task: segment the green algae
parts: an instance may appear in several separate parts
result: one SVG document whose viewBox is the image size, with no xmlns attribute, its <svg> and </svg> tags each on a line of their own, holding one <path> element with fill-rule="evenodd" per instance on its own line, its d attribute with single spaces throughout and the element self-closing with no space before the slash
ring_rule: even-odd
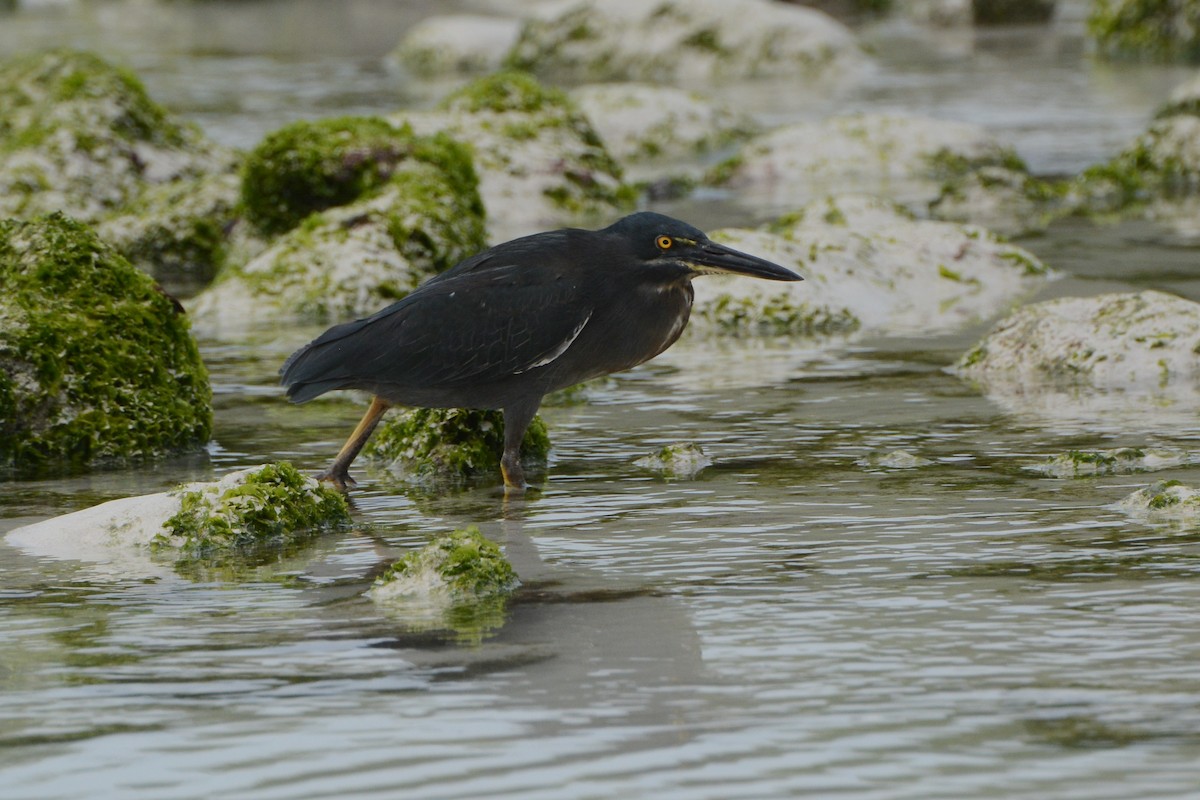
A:
<svg viewBox="0 0 1200 800">
<path fill-rule="evenodd" d="M 793 303 L 785 296 L 761 298 L 751 297 L 738 297 L 723 293 L 713 301 L 694 312 L 697 317 L 715 323 L 721 331 L 732 333 L 808 336 L 817 337 L 845 334 L 857 330 L 862 322 L 848 309 L 835 309 L 806 302 Z"/>
<path fill-rule="evenodd" d="M 1093 0 L 1087 22 L 1088 32 L 1097 45 L 1098 52 L 1107 58 L 1164 62 L 1200 63 L 1200 2 L 1196 0 Z"/>
<path fill-rule="evenodd" d="M 23 475 L 126 463 L 200 448 L 210 437 L 212 419 L 209 379 L 186 321 L 173 299 L 85 226 L 57 213 L 31 222 L 0 221 L 0 284 L 6 288 L 0 299 L 0 412 L 0 467 Z"/>
<path fill-rule="evenodd" d="M 390 181 L 400 165 L 410 159 L 430 163 L 442 170 L 455 187 L 466 194 L 476 191 L 477 181 L 469 151 L 445 136 L 418 137 L 407 127 L 398 128 L 379 117 L 343 117 L 293 123 L 268 135 L 247 157 L 242 170 L 241 200 L 248 220 L 265 234 L 278 234 L 292 229 L 312 213 L 347 204 L 378 190 Z"/>
<path fill-rule="evenodd" d="M 485 538 L 475 525 L 433 539 L 424 547 L 409 553 L 391 565 L 375 582 L 375 586 L 381 586 L 422 573 L 431 572 L 438 576 L 453 601 L 462 602 L 479 599 L 495 594 L 508 594 L 517 585 L 517 575 L 496 544 Z"/>
<path fill-rule="evenodd" d="M 419 408 L 410 410 L 384 421 L 365 448 L 366 456 L 389 462 L 405 474 L 420 481 L 440 482 L 461 480 L 478 474 L 498 474 L 504 441 L 502 412 L 468 409 L 437 409 Z M 522 442 L 521 461 L 544 463 L 551 447 L 546 427 L 540 417 L 535 417 Z"/>
<path fill-rule="evenodd" d="M 506 70 L 479 79 L 451 93 L 441 102 L 440 107 L 445 110 L 472 113 L 487 111 L 499 113 L 514 111 L 525 113 L 541 112 L 548 110 L 574 108 L 565 92 L 543 84 L 530 74 L 519 70 Z"/>
<path fill-rule="evenodd" d="M 155 537 L 151 547 L 157 550 L 175 549 L 186 559 L 235 554 L 266 546 L 284 547 L 305 541 L 317 532 L 344 525 L 350 522 L 349 506 L 341 493 L 302 474 L 286 461 L 250 470 L 226 487 L 220 482 L 198 488 L 179 489 L 180 511 L 164 522 L 162 533 Z"/>
</svg>

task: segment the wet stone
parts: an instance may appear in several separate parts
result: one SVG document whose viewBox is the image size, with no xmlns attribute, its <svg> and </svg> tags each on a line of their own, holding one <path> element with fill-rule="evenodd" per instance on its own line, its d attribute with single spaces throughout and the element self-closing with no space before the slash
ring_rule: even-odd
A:
<svg viewBox="0 0 1200 800">
<path fill-rule="evenodd" d="M 1102 475 L 1125 474 L 1171 468 L 1187 463 L 1190 457 L 1184 451 L 1163 449 L 1118 448 L 1102 450 L 1074 450 L 1045 457 L 1044 461 L 1026 466 L 1027 470 L 1056 478 L 1084 477 Z"/>
<path fill-rule="evenodd" d="M 692 443 L 676 443 L 666 445 L 655 452 L 637 459 L 634 464 L 639 467 L 655 472 L 666 478 L 688 480 L 695 478 L 701 471 L 714 463 L 699 445 Z"/>
</svg>

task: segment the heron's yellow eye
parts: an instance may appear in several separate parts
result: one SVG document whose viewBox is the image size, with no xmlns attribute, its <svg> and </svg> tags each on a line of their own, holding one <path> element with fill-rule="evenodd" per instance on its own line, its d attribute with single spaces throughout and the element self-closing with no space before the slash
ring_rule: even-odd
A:
<svg viewBox="0 0 1200 800">
<path fill-rule="evenodd" d="M 665 235 L 661 235 L 656 238 L 656 243 L 659 248 L 663 250 L 667 250 L 671 248 L 673 244 L 673 241 L 671 237 Z"/>
</svg>

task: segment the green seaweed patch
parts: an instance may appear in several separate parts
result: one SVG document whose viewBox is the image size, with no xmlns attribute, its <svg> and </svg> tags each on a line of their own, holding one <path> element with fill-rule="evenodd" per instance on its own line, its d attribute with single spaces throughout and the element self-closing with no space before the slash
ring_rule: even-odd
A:
<svg viewBox="0 0 1200 800">
<path fill-rule="evenodd" d="M 814 305 L 804 301 L 795 304 L 784 295 L 764 298 L 752 297 L 739 297 L 723 293 L 712 302 L 696 309 L 693 313 L 699 318 L 715 324 L 721 332 L 737 334 L 788 335 L 812 337 L 824 337 L 851 333 L 861 327 L 861 320 L 847 308 L 837 309 L 821 305 Z"/>
<path fill-rule="evenodd" d="M 200 488 L 184 488 L 179 491 L 180 511 L 164 522 L 163 531 L 151 541 L 154 550 L 175 549 L 186 559 L 201 559 L 240 554 L 250 554 L 263 548 L 284 547 L 306 541 L 318 532 L 349 524 L 350 516 L 347 501 L 341 493 L 304 475 L 286 461 L 248 470 L 229 486 L 223 481 Z"/>
<path fill-rule="evenodd" d="M 488 633 L 502 626 L 506 616 L 508 599 L 519 584 L 518 576 L 497 545 L 485 538 L 475 525 L 436 537 L 422 548 L 410 552 L 394 563 L 374 582 L 369 594 L 391 616 L 398 616 L 409 629 L 420 631 L 447 629 L 455 632 L 460 642 L 478 643 Z"/>
<path fill-rule="evenodd" d="M 923 579 L 936 578 L 986 578 L 1019 579 L 1054 583 L 1095 582 L 1115 580 L 1130 581 L 1157 580 L 1167 578 L 1200 578 L 1200 556 L 1168 553 L 1144 553 L 1146 554 L 1111 556 L 1105 555 L 1065 558 L 1048 558 L 1044 561 L 1004 560 L 989 561 L 935 573 L 916 576 Z"/>
<path fill-rule="evenodd" d="M 487 111 L 499 113 L 515 111 L 525 113 L 540 112 L 551 108 L 569 110 L 575 108 L 565 92 L 542 84 L 530 73 L 517 70 L 505 70 L 477 80 L 447 96 L 439 106 L 445 110 L 472 113 Z"/>
<path fill-rule="evenodd" d="M 128 463 L 200 448 L 210 437 L 212 421 L 209 379 L 186 319 L 173 299 L 85 226 L 58 213 L 29 222 L 0 221 L 0 328 L 0 407 L 9 413 L 0 414 L 0 466 L 26 475 Z"/>
<path fill-rule="evenodd" d="M 1125 726 L 1111 725 L 1091 716 L 1074 715 L 1063 717 L 1025 720 L 1024 725 L 1027 733 L 1035 740 L 1060 747 L 1074 749 L 1104 749 L 1125 747 L 1132 744 L 1169 738 L 1174 740 L 1174 735 Z"/>
<path fill-rule="evenodd" d="M 365 450 L 368 457 L 386 461 L 406 475 L 419 481 L 457 481 L 477 475 L 498 473 L 503 449 L 503 415 L 500 411 L 468 409 L 433 409 L 420 408 L 409 410 L 385 421 L 369 442 Z M 545 423 L 536 415 L 521 444 L 522 462 L 544 463 L 549 453 L 550 442 Z"/>
<path fill-rule="evenodd" d="M 1191 0 L 1093 0 L 1087 22 L 1087 29 L 1102 55 L 1112 59 L 1169 62 L 1200 63 L 1200 3 Z"/>
<path fill-rule="evenodd" d="M 468 150 L 444 137 L 417 137 L 408 126 L 397 128 L 380 117 L 345 117 L 295 122 L 268 135 L 246 158 L 242 171 L 241 201 L 248 219 L 264 234 L 278 234 L 293 228 L 312 213 L 351 202 L 386 185 L 403 161 L 413 158 L 435 164 L 445 170 L 457 187 L 474 189 L 477 182 Z"/>
</svg>

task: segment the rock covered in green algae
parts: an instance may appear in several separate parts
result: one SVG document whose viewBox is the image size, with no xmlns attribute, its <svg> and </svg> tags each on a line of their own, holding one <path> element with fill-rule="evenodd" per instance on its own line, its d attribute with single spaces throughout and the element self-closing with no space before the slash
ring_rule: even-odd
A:
<svg viewBox="0 0 1200 800">
<path fill-rule="evenodd" d="M 519 583 L 518 577 L 498 546 L 485 538 L 475 526 L 435 537 L 426 545 L 405 555 L 376 580 L 367 594 L 390 616 L 400 618 L 407 628 L 418 630 L 447 629 L 456 631 L 462 638 L 478 641 L 487 631 L 500 627 L 504 621 L 506 601 Z"/>
<path fill-rule="evenodd" d="M 1073 203 L 1084 211 L 1093 212 L 1121 211 L 1166 195 L 1176 196 L 1200 191 L 1200 115 L 1187 111 L 1160 116 L 1128 146 L 1108 162 L 1090 167 L 1073 182 L 1071 188 Z"/>
<path fill-rule="evenodd" d="M 200 175 L 227 167 L 230 155 L 206 140 L 196 128 L 175 122 L 165 110 L 150 99 L 136 76 L 86 52 L 60 51 L 22 56 L 0 63 L 0 217 L 30 217 L 58 210 L 90 223 L 135 200 L 147 186 Z"/>
<path fill-rule="evenodd" d="M 694 478 L 704 469 L 712 465 L 713 461 L 698 444 L 690 443 L 676 443 L 666 445 L 653 453 L 637 459 L 634 465 L 659 473 L 665 477 L 685 480 Z"/>
<path fill-rule="evenodd" d="M 1035 387 L 1040 384 L 1077 384 L 1104 388 L 1163 387 L 1174 382 L 1193 382 L 1200 374 L 1196 353 L 1200 345 L 1200 304 L 1161 292 L 1147 291 L 1080 298 L 1062 298 L 1025 306 L 997 324 L 983 340 L 960 358 L 953 368 L 954 373 L 988 387 L 1008 383 Z"/>
<path fill-rule="evenodd" d="M 246 325 L 283 319 L 305 318 L 329 321 L 367 315 L 406 295 L 424 280 L 485 248 L 484 217 L 468 150 L 445 136 L 421 137 L 374 119 L 366 127 L 376 135 L 386 127 L 391 138 L 374 140 L 370 151 L 385 160 L 371 168 L 363 168 L 352 154 L 368 152 L 339 145 L 323 159 L 304 148 L 295 158 L 305 169 L 291 164 L 276 145 L 266 149 L 282 169 L 295 171 L 288 180 L 276 179 L 274 184 L 300 193 L 305 186 L 322 184 L 324 173 L 349 160 L 363 174 L 345 181 L 338 198 L 361 190 L 361 196 L 351 202 L 311 213 L 247 262 L 239 265 L 231 258 L 214 284 L 197 298 L 193 312 L 204 332 L 215 335 L 242 330 Z M 294 221 L 304 208 L 331 201 L 332 189 L 303 201 L 292 199 L 266 225 L 272 227 Z M 338 139 L 316 122 L 291 125 L 289 139 L 312 143 L 298 131 L 305 124 L 322 130 L 312 140 Z M 333 131 L 350 125 L 346 120 L 337 120 Z"/>
<path fill-rule="evenodd" d="M 441 132 L 468 145 L 474 156 L 474 166 L 479 178 L 479 191 L 486 209 L 489 240 L 495 242 L 569 223 L 611 218 L 632 209 L 637 191 L 623 182 L 623 173 L 584 114 L 561 91 L 543 85 L 529 75 L 517 72 L 502 72 L 476 80 L 445 98 L 437 110 L 430 112 L 402 112 L 391 118 L 394 123 L 410 125 L 417 132 L 430 134 Z"/>
<path fill-rule="evenodd" d="M 316 532 L 344 525 L 349 521 L 348 505 L 342 494 L 297 472 L 290 464 L 283 462 L 236 471 L 215 482 L 187 483 L 172 491 L 119 499 L 16 529 L 9 534 L 6 541 L 35 555 L 109 565 L 111 571 L 125 575 L 163 575 L 163 565 L 169 562 L 178 571 L 190 572 L 205 565 L 253 566 L 256 561 L 299 545 Z"/>
<path fill-rule="evenodd" d="M 124 463 L 199 448 L 209 439 L 212 424 L 211 393 L 207 374 L 184 316 L 172 299 L 85 226 L 59 214 L 28 222 L 0 221 L 0 378 L 0 466 L 22 474 Z"/>
<path fill-rule="evenodd" d="M 503 416 L 501 412 L 466 409 L 418 409 L 408 410 L 387 419 L 381 424 L 365 448 L 365 455 L 385 463 L 391 472 L 419 482 L 437 483 L 459 481 L 474 475 L 499 473 L 503 444 Z M 522 443 L 521 456 L 524 463 L 545 463 L 551 444 L 545 425 L 540 417 L 535 417 Z"/>
<path fill-rule="evenodd" d="M 902 450 L 895 450 L 887 452 L 872 453 L 856 461 L 858 465 L 866 467 L 892 469 L 916 469 L 936 463 L 930 459 Z"/>
<path fill-rule="evenodd" d="M 194 178 L 182 179 L 149 187 L 135 201 L 99 222 L 96 227 L 102 238 L 111 243 L 137 267 L 157 277 L 188 275 L 210 281 L 223 262 L 230 245 L 229 233 L 238 218 L 239 208 L 240 181 L 235 172 L 225 171 Z"/>
<path fill-rule="evenodd" d="M 781 218 L 764 230 L 727 229 L 713 232 L 714 239 L 794 269 L 806 279 L 802 282 L 784 283 L 713 277 L 695 281 L 694 327 L 739 332 L 820 336 L 843 335 L 857 330 L 917 333 L 952 330 L 991 317 L 1043 284 L 1049 272 L 1033 255 L 978 227 L 917 219 L 888 201 L 862 197 L 835 197 L 813 202 L 794 214 Z"/>
<path fill-rule="evenodd" d="M 473 14 L 451 14 L 428 17 L 409 28 L 401 41 L 388 57 L 417 75 L 432 77 L 457 73 L 477 73 L 499 70 L 505 56 L 517 39 L 521 26 L 520 20 Z"/>
<path fill-rule="evenodd" d="M 1192 521 L 1200 518 L 1200 490 L 1187 486 L 1176 480 L 1158 482 L 1131 494 L 1116 504 L 1118 508 L 1132 515 L 1151 521 Z"/>
<path fill-rule="evenodd" d="M 1074 450 L 1049 456 L 1042 462 L 1029 465 L 1025 469 L 1056 478 L 1079 477 L 1101 475 L 1124 474 L 1170 468 L 1187 463 L 1189 457 L 1182 451 L 1163 449 L 1118 448 L 1099 450 Z"/>
<path fill-rule="evenodd" d="M 861 68 L 867 62 L 851 31 L 820 11 L 758 0 L 665 0 L 653 3 L 636 0 L 588 0 L 584 2 L 544 4 L 526 23 L 507 61 L 511 66 L 554 78 L 581 81 L 635 80 L 669 83 L 779 75 L 802 76 L 803 81 L 840 78 Z"/>
<path fill-rule="evenodd" d="M 843 194 L 862 193 L 894 200 L 923 213 L 930 204 L 945 196 L 943 213 L 958 219 L 972 213 L 970 221 L 1007 230 L 1023 230 L 1037 222 L 1037 212 L 1048 191 L 1028 175 L 1027 168 L 1014 151 L 978 125 L 905 115 L 859 114 L 782 126 L 749 140 L 738 152 L 711 172 L 706 181 L 775 207 L 807 203 L 831 193 Z"/>
<path fill-rule="evenodd" d="M 170 495 L 178 501 L 179 510 L 164 521 L 151 543 L 155 548 L 177 548 L 183 556 L 201 558 L 268 545 L 286 545 L 308 536 L 315 531 L 347 524 L 351 520 L 345 496 L 332 488 L 300 473 L 290 463 L 280 462 L 229 474 L 215 483 L 196 483 L 183 486 Z"/>
<path fill-rule="evenodd" d="M 1110 58 L 1200 63 L 1200 0 L 1093 0 L 1088 20 L 1088 30 L 1101 54 Z"/>
<path fill-rule="evenodd" d="M 625 165 L 688 158 L 731 144 L 752 134 L 756 126 L 751 120 L 694 92 L 666 86 L 634 83 L 605 83 L 580 86 L 570 91 L 570 97 L 589 118 L 612 155 Z"/>
</svg>

